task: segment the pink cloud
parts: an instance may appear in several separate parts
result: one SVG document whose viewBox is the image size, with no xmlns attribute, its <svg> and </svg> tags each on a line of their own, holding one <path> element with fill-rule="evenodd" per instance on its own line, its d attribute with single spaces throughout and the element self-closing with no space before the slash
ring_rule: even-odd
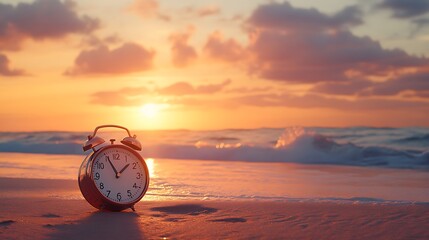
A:
<svg viewBox="0 0 429 240">
<path fill-rule="evenodd" d="M 393 96 L 402 94 L 406 97 L 420 97 L 427 98 L 429 90 L 429 72 L 425 71 L 421 71 L 413 73 L 403 74 L 396 77 L 393 77 L 386 81 L 382 82 L 373 82 L 365 80 L 351 80 L 346 82 L 334 83 L 330 82 L 320 83 L 313 87 L 310 91 L 334 95 L 347 95 L 370 96 Z"/>
<path fill-rule="evenodd" d="M 163 88 L 158 89 L 158 92 L 163 95 L 186 95 L 193 94 L 195 90 L 193 86 L 190 84 L 186 82 L 178 82 Z"/>
<path fill-rule="evenodd" d="M 365 98 L 359 98 L 352 100 L 319 95 L 317 94 L 307 94 L 302 96 L 298 96 L 285 93 L 283 94 L 271 94 L 267 93 L 265 94 L 258 94 L 235 97 L 225 100 L 230 102 L 231 104 L 255 106 L 260 107 L 278 107 L 301 108 L 315 108 L 338 109 L 345 111 L 353 111 L 357 110 L 361 111 L 376 110 L 401 109 L 411 109 L 429 110 L 429 105 L 424 101 L 407 101 L 395 99 Z"/>
<path fill-rule="evenodd" d="M 429 92 L 429 72 L 427 71 L 425 72 L 421 72 L 405 74 L 381 83 L 374 83 L 371 88 L 366 89 L 366 93 L 372 95 L 384 96 L 395 95 L 405 91 L 412 91 L 417 95 L 424 96 L 428 96 L 425 93 Z"/>
<path fill-rule="evenodd" d="M 20 42 L 27 38 L 37 39 L 35 40 L 58 38 L 65 36 L 72 33 L 86 34 L 94 30 L 99 27 L 99 21 L 86 15 L 80 16 L 75 12 L 75 4 L 71 1 L 47 0 L 37 0 L 30 3 L 18 3 L 16 6 L 7 4 L 0 4 L 0 40 L 2 49 L 16 50 L 19 46 Z"/>
<path fill-rule="evenodd" d="M 113 106 L 140 106 L 146 102 L 150 97 L 150 103 L 159 100 L 160 94 L 163 98 L 162 102 L 165 103 L 165 96 L 174 98 L 174 101 L 166 103 L 175 104 L 182 104 L 182 97 L 191 95 L 196 96 L 202 96 L 206 94 L 211 94 L 223 91 L 225 87 L 232 83 L 229 79 L 217 84 L 210 84 L 195 86 L 186 82 L 178 82 L 165 87 L 154 89 L 156 90 L 150 90 L 145 87 L 129 87 L 114 91 L 102 91 L 92 94 L 92 103 Z"/>
<path fill-rule="evenodd" d="M 0 49 L 16 51 L 20 49 L 22 42 L 28 39 L 40 40 L 49 39 L 55 39 L 63 37 L 69 34 L 87 34 L 93 31 L 99 27 L 99 20 L 84 15 L 80 16 L 76 13 L 74 2 L 70 1 L 48 0 L 36 0 L 28 3 L 19 3 L 15 5 L 0 3 Z M 0 71 L 0 75 L 15 76 L 24 74 L 22 70 L 12 70 L 8 68 L 8 60 L 6 56 L 1 55 Z"/>
<path fill-rule="evenodd" d="M 339 29 L 359 25 L 363 23 L 361 10 L 355 6 L 348 7 L 333 15 L 327 15 L 320 12 L 314 8 L 296 8 L 286 1 L 282 3 L 270 3 L 259 6 L 252 14 L 247 23 L 262 29 L 275 29 L 290 32 L 310 32 L 328 29 Z"/>
<path fill-rule="evenodd" d="M 225 39 L 220 32 L 213 32 L 209 37 L 204 47 L 204 51 L 212 58 L 220 60 L 229 62 L 233 62 L 238 61 L 243 59 L 245 53 L 243 48 L 238 42 L 231 38 L 229 39 Z"/>
<path fill-rule="evenodd" d="M 374 76 L 388 78 L 393 71 L 409 68 L 425 68 L 429 63 L 427 58 L 410 55 L 399 49 L 385 49 L 381 47 L 380 43 L 368 37 L 357 37 L 348 29 L 362 22 L 360 11 L 355 7 L 349 7 L 332 15 L 326 15 L 315 9 L 296 8 L 286 2 L 284 3 L 274 3 L 262 5 L 255 10 L 247 22 L 248 31 L 253 34 L 249 50 L 254 60 L 251 71 L 264 78 L 274 80 L 292 83 L 305 83 L 338 82 L 350 81 L 355 79 L 347 73 L 354 72 L 362 80 L 369 80 Z"/>
<path fill-rule="evenodd" d="M 170 16 L 160 12 L 160 9 L 159 4 L 157 0 L 134 0 L 133 2 L 128 9 L 132 12 L 136 13 L 140 16 L 144 18 L 158 17 L 160 19 L 165 21 L 169 21 L 171 20 Z"/>
<path fill-rule="evenodd" d="M 264 86 L 266 87 L 239 87 L 233 88 L 227 91 L 229 93 L 237 93 L 244 94 L 255 93 L 266 92 L 273 89 L 273 88 L 269 86 Z"/>
<path fill-rule="evenodd" d="M 186 8 L 185 10 L 188 15 L 193 14 L 191 15 L 195 15 L 198 17 L 206 17 L 215 15 L 219 15 L 221 12 L 220 8 L 217 6 L 212 5 L 210 6 L 205 6 L 197 8 L 191 7 Z"/>
<path fill-rule="evenodd" d="M 188 41 L 191 36 L 193 32 L 193 28 L 189 28 L 187 32 L 183 33 L 175 33 L 171 35 L 170 35 L 169 39 L 172 44 L 171 50 L 172 56 L 172 61 L 175 66 L 180 67 L 184 67 L 186 66 L 195 59 L 197 58 L 197 54 L 194 48 L 188 44 Z"/>
<path fill-rule="evenodd" d="M 123 88 L 119 90 L 115 91 L 105 91 L 97 92 L 92 95 L 92 103 L 113 106 L 141 106 L 144 102 L 144 96 L 151 92 L 147 88 L 143 87 L 135 87 L 133 88 Z"/>
<path fill-rule="evenodd" d="M 163 88 L 158 89 L 157 92 L 163 95 L 173 95 L 180 96 L 184 95 L 205 94 L 210 94 L 218 92 L 222 90 L 228 85 L 232 82 L 228 79 L 221 83 L 217 84 L 212 84 L 196 86 L 195 87 L 190 84 L 186 82 L 179 82 Z"/>
<path fill-rule="evenodd" d="M 204 6 L 206 7 L 202 7 L 196 10 L 196 13 L 199 15 L 197 16 L 203 17 L 207 16 L 220 14 L 220 8 L 217 6 Z"/>
<path fill-rule="evenodd" d="M 328 94 L 333 95 L 356 95 L 360 94 L 363 90 L 371 87 L 374 83 L 370 81 L 366 80 L 348 80 L 350 81 L 338 82 L 325 82 L 319 83 L 312 87 L 311 91 L 315 92 Z"/>
<path fill-rule="evenodd" d="M 0 54 L 0 75 L 5 76 L 17 76 L 24 75 L 24 71 L 23 70 L 15 69 L 11 69 L 9 65 L 9 60 L 6 55 Z"/>
<path fill-rule="evenodd" d="M 88 50 L 82 51 L 75 60 L 75 66 L 64 73 L 67 75 L 71 75 L 104 74 L 123 74 L 135 72 L 146 71 L 152 68 L 152 64 L 155 53 L 153 50 L 148 50 L 141 46 L 134 43 L 125 43 L 121 46 L 114 49 L 110 49 L 104 45 Z"/>
</svg>

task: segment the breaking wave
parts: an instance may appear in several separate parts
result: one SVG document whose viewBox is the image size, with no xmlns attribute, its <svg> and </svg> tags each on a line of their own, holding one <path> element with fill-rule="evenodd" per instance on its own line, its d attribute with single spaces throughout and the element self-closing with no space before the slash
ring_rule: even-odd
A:
<svg viewBox="0 0 429 240">
<path fill-rule="evenodd" d="M 143 157 L 183 159 L 236 161 L 263 162 L 290 162 L 308 164 L 325 164 L 398 168 L 429 170 L 429 153 L 424 145 L 427 140 L 426 129 L 410 136 L 409 129 L 377 129 L 365 128 L 325 129 L 292 127 L 284 129 L 222 130 L 216 131 L 177 131 L 139 132 L 139 136 L 143 136 Z M 87 133 L 54 132 L 33 132 L 29 133 L 0 133 L 0 152 L 14 152 L 60 154 L 83 154 L 81 147 L 86 138 Z M 422 146 L 418 149 L 412 148 L 406 149 L 410 145 L 410 141 Z M 407 142 L 402 145 L 398 145 L 401 140 Z M 119 136 L 118 132 L 111 134 Z M 381 143 L 380 138 L 384 138 Z"/>
</svg>

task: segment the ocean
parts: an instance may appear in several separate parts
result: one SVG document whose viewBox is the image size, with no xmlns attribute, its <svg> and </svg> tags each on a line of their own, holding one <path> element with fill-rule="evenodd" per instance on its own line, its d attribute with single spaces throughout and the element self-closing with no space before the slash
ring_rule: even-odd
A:
<svg viewBox="0 0 429 240">
<path fill-rule="evenodd" d="M 389 204 L 394 203 L 429 203 L 429 128 L 371 128 L 365 127 L 343 128 L 315 128 L 291 127 L 286 128 L 232 129 L 205 131 L 177 130 L 147 131 L 131 131 L 141 141 L 143 148 L 141 152 L 148 166 L 151 178 L 150 187 L 144 199 L 151 200 L 240 200 L 283 201 L 317 201 Z M 82 146 L 91 132 L 1 132 L 0 137 L 0 180 L 9 181 L 5 178 L 24 179 L 64 179 L 72 182 L 73 190 L 63 194 L 57 194 L 58 189 L 53 189 L 40 191 L 16 192 L 13 187 L 0 191 L 0 197 L 5 197 L 40 194 L 53 197 L 64 196 L 69 199 L 82 199 L 81 195 L 76 188 L 78 169 L 87 152 L 83 153 Z M 110 139 L 114 139 L 118 142 L 125 137 L 125 132 L 102 132 L 98 135 L 106 140 L 106 144 L 110 144 Z"/>
<path fill-rule="evenodd" d="M 141 154 L 145 158 L 193 159 L 202 160 L 239 161 L 250 162 L 284 162 L 306 164 L 321 164 L 406 169 L 429 170 L 429 128 L 418 127 L 396 128 L 353 127 L 347 128 L 290 127 L 288 128 L 229 129 L 204 131 L 184 130 L 130 131 L 141 141 L 143 148 Z M 5 152 L 83 155 L 82 146 L 90 132 L 74 132 L 51 131 L 47 132 L 0 132 L 0 152 Z M 124 132 L 101 132 L 100 136 L 104 137 L 107 143 L 112 138 L 120 140 L 125 136 Z"/>
</svg>

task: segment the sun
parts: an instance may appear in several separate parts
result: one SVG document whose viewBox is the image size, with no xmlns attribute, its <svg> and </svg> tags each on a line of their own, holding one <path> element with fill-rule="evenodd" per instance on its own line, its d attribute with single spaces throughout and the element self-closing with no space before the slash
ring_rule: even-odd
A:
<svg viewBox="0 0 429 240">
<path fill-rule="evenodd" d="M 140 108 L 140 112 L 146 117 L 150 118 L 154 118 L 158 116 L 162 110 L 166 109 L 170 105 L 166 104 L 150 103 L 146 103 Z"/>
<path fill-rule="evenodd" d="M 140 109 L 144 116 L 151 118 L 153 118 L 158 115 L 158 114 L 160 110 L 160 106 L 158 104 L 150 103 L 146 103 L 148 104 L 144 104 Z"/>
</svg>

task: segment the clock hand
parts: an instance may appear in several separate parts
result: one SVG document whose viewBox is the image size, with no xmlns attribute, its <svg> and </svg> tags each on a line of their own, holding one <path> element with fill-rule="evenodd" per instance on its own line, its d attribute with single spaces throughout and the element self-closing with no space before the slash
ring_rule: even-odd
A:
<svg viewBox="0 0 429 240">
<path fill-rule="evenodd" d="M 119 172 L 119 174 L 118 172 L 116 176 L 119 177 L 122 172 L 126 170 L 124 169 L 127 169 L 130 164 L 128 164 L 124 166 Z"/>
<path fill-rule="evenodd" d="M 112 168 L 115 173 L 116 178 L 118 178 L 118 176 L 119 178 L 118 173 L 116 169 L 108 157 L 107 159 L 110 164 Z"/>
</svg>

